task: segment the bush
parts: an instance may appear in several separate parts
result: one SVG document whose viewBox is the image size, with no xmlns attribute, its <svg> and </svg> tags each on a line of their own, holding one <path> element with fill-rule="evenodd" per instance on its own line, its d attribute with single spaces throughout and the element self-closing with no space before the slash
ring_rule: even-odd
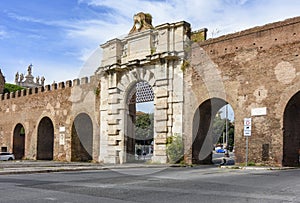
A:
<svg viewBox="0 0 300 203">
<path fill-rule="evenodd" d="M 183 159 L 183 146 L 182 137 L 180 136 L 172 136 L 167 139 L 167 155 L 170 163 L 180 163 Z"/>
</svg>

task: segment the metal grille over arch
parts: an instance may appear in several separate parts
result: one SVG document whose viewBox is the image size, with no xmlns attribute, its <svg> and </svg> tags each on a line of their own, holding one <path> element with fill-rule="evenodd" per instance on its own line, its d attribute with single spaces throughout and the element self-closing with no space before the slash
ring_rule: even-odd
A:
<svg viewBox="0 0 300 203">
<path fill-rule="evenodd" d="M 149 84 L 149 83 L 145 81 L 141 81 L 137 83 L 136 84 L 135 86 L 130 93 L 128 98 L 129 98 L 128 104 L 142 103 L 147 102 L 154 101 L 154 94 L 152 88 Z"/>
</svg>

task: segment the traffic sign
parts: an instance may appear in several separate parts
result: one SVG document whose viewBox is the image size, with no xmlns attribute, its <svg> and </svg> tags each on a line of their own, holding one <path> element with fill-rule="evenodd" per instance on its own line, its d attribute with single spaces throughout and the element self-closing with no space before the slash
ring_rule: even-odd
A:
<svg viewBox="0 0 300 203">
<path fill-rule="evenodd" d="M 244 126 L 251 126 L 251 118 L 244 118 Z"/>
<path fill-rule="evenodd" d="M 251 125 L 252 121 L 251 123 L 251 118 L 244 118 L 244 136 L 251 136 Z"/>
<path fill-rule="evenodd" d="M 251 136 L 251 130 L 244 130 L 244 136 L 246 137 L 247 136 Z"/>
</svg>

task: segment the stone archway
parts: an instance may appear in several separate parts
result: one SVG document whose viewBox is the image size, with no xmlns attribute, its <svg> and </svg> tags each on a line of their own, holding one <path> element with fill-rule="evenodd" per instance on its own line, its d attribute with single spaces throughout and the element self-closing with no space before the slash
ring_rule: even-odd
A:
<svg viewBox="0 0 300 203">
<path fill-rule="evenodd" d="M 77 115 L 74 121 L 72 126 L 71 145 L 71 161 L 91 161 L 93 158 L 93 125 L 90 116 L 85 113 L 79 113 L 81 114 Z"/>
<path fill-rule="evenodd" d="M 38 126 L 37 145 L 37 160 L 53 160 L 54 136 L 54 127 L 52 122 L 50 118 L 49 117 L 45 117 L 41 119 Z"/>
<path fill-rule="evenodd" d="M 132 162 L 140 159 L 144 152 L 146 156 L 145 142 L 150 142 L 146 144 L 148 145 L 153 140 L 153 129 L 149 130 L 149 133 L 151 130 L 152 134 L 149 134 L 147 138 L 142 138 L 138 135 L 136 135 L 136 128 L 137 108 L 137 104 L 148 102 L 154 102 L 154 93 L 152 88 L 147 81 L 140 81 L 133 84 L 128 92 L 126 102 L 127 110 L 126 128 L 127 126 L 125 137 L 126 162 Z M 143 141 L 143 149 L 139 149 L 136 145 L 141 143 Z M 150 150 L 147 147 L 147 152 L 153 153 L 153 145 Z"/>
<path fill-rule="evenodd" d="M 283 156 L 282 165 L 285 166 L 299 166 L 300 162 L 299 158 L 300 156 L 300 92 L 298 92 L 291 98 L 287 104 L 284 112 L 283 123 Z"/>
<path fill-rule="evenodd" d="M 15 126 L 13 134 L 13 154 L 15 155 L 15 159 L 22 159 L 24 157 L 25 153 L 25 130 L 23 125 L 19 123 Z"/>
<path fill-rule="evenodd" d="M 192 164 L 212 164 L 212 153 L 215 143 L 218 138 L 213 136 L 213 123 L 217 113 L 221 108 L 228 104 L 225 100 L 218 98 L 212 98 L 203 102 L 197 109 L 194 115 L 193 122 L 193 126 L 192 133 L 193 137 L 192 150 Z"/>
</svg>

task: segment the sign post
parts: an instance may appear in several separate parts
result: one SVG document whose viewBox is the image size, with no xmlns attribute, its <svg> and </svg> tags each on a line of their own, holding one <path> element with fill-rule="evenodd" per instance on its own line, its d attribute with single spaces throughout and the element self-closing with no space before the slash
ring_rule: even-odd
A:
<svg viewBox="0 0 300 203">
<path fill-rule="evenodd" d="M 248 164 L 248 137 L 252 136 L 251 135 L 251 118 L 244 118 L 244 135 L 246 138 L 246 157 L 245 155 L 246 160 L 245 163 L 246 161 L 245 166 L 249 165 Z"/>
</svg>

